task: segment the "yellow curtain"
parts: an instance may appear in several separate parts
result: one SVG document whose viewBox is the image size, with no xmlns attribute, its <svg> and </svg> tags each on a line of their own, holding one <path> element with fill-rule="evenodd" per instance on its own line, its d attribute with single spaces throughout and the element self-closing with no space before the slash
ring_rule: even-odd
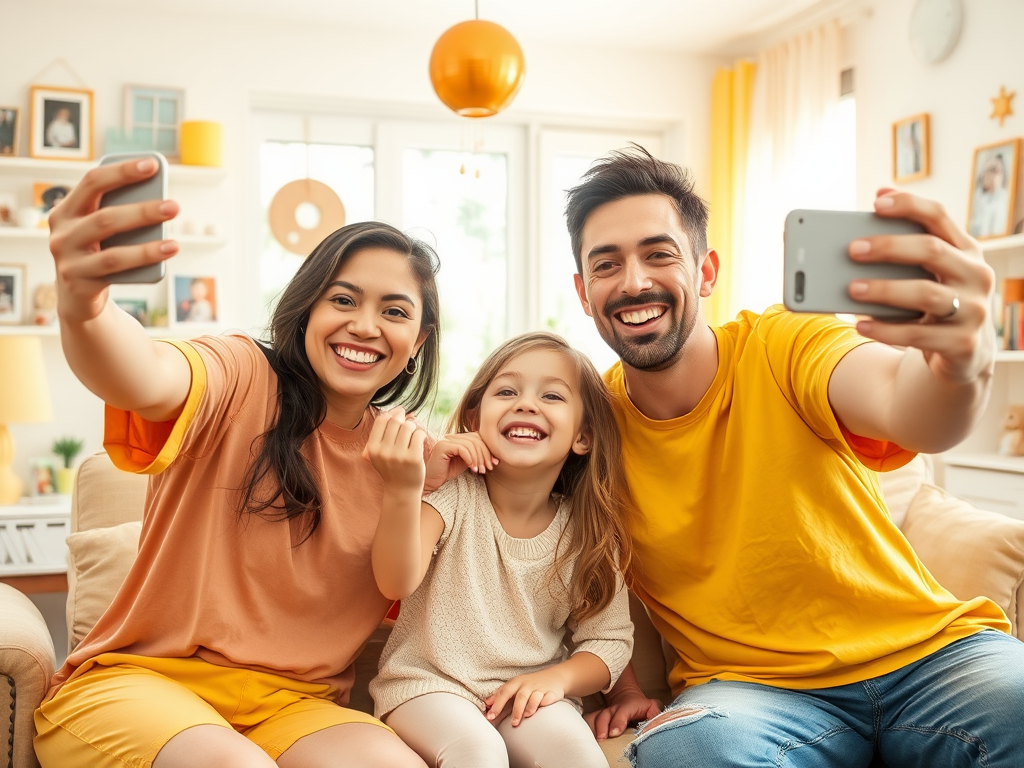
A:
<svg viewBox="0 0 1024 768">
<path fill-rule="evenodd" d="M 705 304 L 706 320 L 712 325 L 719 325 L 733 319 L 740 309 L 737 290 L 740 278 L 731 268 L 742 245 L 744 203 L 751 101 L 756 64 L 740 60 L 731 68 L 722 68 L 715 75 L 712 86 L 710 211 L 708 236 L 709 246 L 717 251 L 721 263 L 716 288 Z"/>
</svg>

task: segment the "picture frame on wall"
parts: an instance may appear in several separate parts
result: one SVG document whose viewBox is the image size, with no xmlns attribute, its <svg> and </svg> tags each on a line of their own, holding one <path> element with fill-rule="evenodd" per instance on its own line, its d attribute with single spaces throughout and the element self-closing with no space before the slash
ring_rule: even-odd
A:
<svg viewBox="0 0 1024 768">
<path fill-rule="evenodd" d="M 1013 229 L 1022 142 L 1022 138 L 1014 138 L 975 148 L 972 168 L 968 215 L 968 231 L 974 238 L 985 239 L 1006 236 Z"/>
<path fill-rule="evenodd" d="M 26 290 L 25 285 L 25 269 L 24 265 L 8 264 L 0 264 L 0 324 L 11 325 L 19 325 L 23 323 Z"/>
<path fill-rule="evenodd" d="M 0 105 L 0 156 L 17 156 L 20 131 L 20 112 L 18 108 Z"/>
<path fill-rule="evenodd" d="M 30 130 L 29 153 L 31 157 L 44 159 L 93 160 L 93 131 L 94 119 L 93 94 L 92 90 L 44 86 L 32 86 L 30 100 Z"/>
<path fill-rule="evenodd" d="M 134 147 L 159 151 L 173 162 L 180 158 L 180 127 L 183 117 L 185 94 L 184 89 L 168 87 L 130 84 L 125 86 L 124 107 L 124 136 Z"/>
<path fill-rule="evenodd" d="M 892 126 L 892 173 L 894 181 L 898 183 L 905 183 L 925 178 L 930 175 L 930 117 L 926 112 L 895 121 Z"/>
<path fill-rule="evenodd" d="M 216 278 L 207 276 L 176 275 L 170 283 L 172 292 L 172 318 L 177 325 L 200 324 L 209 325 L 217 322 L 218 316 Z"/>
<path fill-rule="evenodd" d="M 44 182 L 35 182 L 33 185 L 33 206 L 39 209 L 43 214 L 48 215 L 52 209 L 70 193 L 71 189 L 69 185 L 56 183 Z"/>
</svg>

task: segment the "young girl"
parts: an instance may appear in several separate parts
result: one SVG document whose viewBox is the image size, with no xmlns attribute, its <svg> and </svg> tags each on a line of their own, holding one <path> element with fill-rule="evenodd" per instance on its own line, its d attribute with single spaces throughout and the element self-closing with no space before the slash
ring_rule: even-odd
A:
<svg viewBox="0 0 1024 768">
<path fill-rule="evenodd" d="M 286 288 L 273 315 L 270 347 L 240 334 L 160 343 L 108 299 L 111 273 L 168 258 L 178 250 L 171 241 L 103 250 L 100 243 L 114 232 L 172 218 L 178 209 L 170 200 L 96 210 L 100 194 L 155 173 L 156 163 L 147 159 L 92 169 L 49 218 L 60 298 L 61 339 L 70 367 L 84 384 L 107 403 L 105 445 L 117 467 L 151 475 L 138 556 L 113 602 L 55 677 L 49 694 L 35 714 L 37 757 L 44 768 L 68 766 L 186 768 L 334 768 L 339 765 L 423 768 L 422 760 L 377 719 L 345 707 L 353 680 L 353 661 L 393 603 L 375 587 L 370 551 L 384 490 L 381 478 L 361 456 L 379 407 L 400 402 L 416 408 L 428 398 L 437 369 L 437 262 L 432 251 L 389 226 L 369 221 L 341 228 L 312 251 Z"/>
<path fill-rule="evenodd" d="M 370 685 L 377 712 L 429 765 L 450 768 L 528 767 L 603 768 L 608 764 L 580 713 L 579 697 L 610 688 L 630 658 L 633 631 L 620 569 L 629 566 L 627 517 L 632 507 L 621 464 L 619 435 L 602 379 L 587 358 L 552 333 L 531 333 L 512 339 L 489 356 L 464 395 L 450 423 L 457 433 L 436 444 L 425 466 L 422 453 L 425 433 L 398 410 L 377 419 L 366 452 L 385 480 L 385 496 L 372 550 L 374 575 L 383 595 L 403 601 L 399 618 L 383 653 L 379 675 Z M 421 501 L 422 487 L 455 475 Z M 573 652 L 568 656 L 562 641 L 570 634 Z"/>
</svg>

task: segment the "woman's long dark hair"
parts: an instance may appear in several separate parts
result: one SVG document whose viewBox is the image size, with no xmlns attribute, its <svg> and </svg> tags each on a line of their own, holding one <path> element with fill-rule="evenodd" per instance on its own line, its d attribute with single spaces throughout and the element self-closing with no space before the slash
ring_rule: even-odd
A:
<svg viewBox="0 0 1024 768">
<path fill-rule="evenodd" d="M 377 407 L 400 404 L 410 411 L 417 411 L 431 398 L 439 372 L 439 301 L 436 278 L 439 267 L 437 256 L 429 246 L 380 221 L 347 225 L 331 234 L 309 255 L 282 294 L 270 322 L 270 345 L 259 344 L 278 378 L 278 414 L 275 424 L 253 442 L 259 452 L 250 464 L 243 482 L 241 514 L 255 514 L 276 521 L 305 517 L 303 541 L 317 531 L 322 515 L 321 481 L 300 450 L 306 440 L 326 418 L 327 404 L 319 379 L 306 356 L 304 330 L 313 306 L 319 301 L 341 267 L 359 251 L 371 247 L 385 248 L 407 256 L 422 293 L 423 309 L 420 331 L 429 333 L 415 357 L 416 367 L 412 375 L 404 369 L 396 378 L 376 391 L 370 403 Z"/>
</svg>

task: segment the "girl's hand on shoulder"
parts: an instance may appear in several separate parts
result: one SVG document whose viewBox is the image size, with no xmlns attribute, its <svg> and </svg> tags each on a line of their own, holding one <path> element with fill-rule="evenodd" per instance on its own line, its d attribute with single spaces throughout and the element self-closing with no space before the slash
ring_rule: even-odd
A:
<svg viewBox="0 0 1024 768">
<path fill-rule="evenodd" d="M 493 469 L 498 462 L 497 458 L 493 457 L 477 432 L 449 434 L 434 445 L 427 462 L 425 486 L 425 492 L 432 492 L 449 480 L 463 473 L 468 469 L 478 473 L 484 473 L 489 469 Z"/>
<path fill-rule="evenodd" d="M 548 668 L 537 672 L 514 677 L 500 687 L 484 701 L 487 708 L 485 713 L 488 720 L 496 725 L 510 714 L 513 727 L 518 726 L 523 719 L 532 716 L 540 707 L 547 706 L 565 698 L 565 683 L 560 673 L 553 668 Z"/>
<path fill-rule="evenodd" d="M 418 492 L 423 486 L 425 472 L 424 445 L 428 437 L 426 430 L 401 408 L 395 408 L 377 415 L 362 456 L 379 472 L 387 488 L 394 490 L 415 488 Z"/>
</svg>

